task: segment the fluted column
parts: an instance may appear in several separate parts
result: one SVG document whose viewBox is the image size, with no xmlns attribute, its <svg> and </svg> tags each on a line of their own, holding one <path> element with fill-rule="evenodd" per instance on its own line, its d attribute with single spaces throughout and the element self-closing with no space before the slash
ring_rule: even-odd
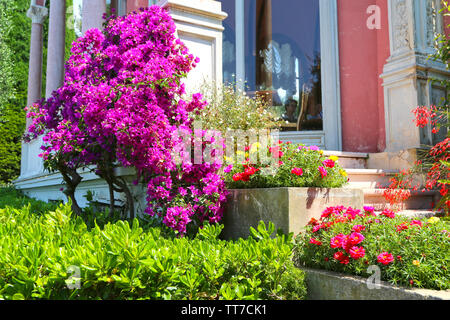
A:
<svg viewBox="0 0 450 320">
<path fill-rule="evenodd" d="M 29 71 L 28 80 L 27 107 L 41 99 L 42 81 L 43 46 L 43 23 L 48 14 L 48 10 L 45 6 L 45 1 L 32 0 L 27 15 L 32 21 L 30 43 Z M 30 150 L 30 144 L 22 142 L 21 163 L 21 177 L 23 178 L 30 175 L 34 169 L 32 165 L 35 161 L 37 156 L 32 156 L 35 152 Z M 26 124 L 27 128 L 31 122 L 28 118 Z"/>
<path fill-rule="evenodd" d="M 61 86 L 63 82 L 64 72 L 65 44 L 65 32 L 66 0 L 51 0 L 50 5 L 49 30 L 48 39 L 47 67 L 46 86 L 46 98 L 50 97 L 52 92 Z"/>
<path fill-rule="evenodd" d="M 27 105 L 33 104 L 41 98 L 42 80 L 43 45 L 43 22 L 48 14 L 48 9 L 43 6 L 35 4 L 33 1 L 27 13 L 27 15 L 32 21 L 30 45 L 29 71 L 28 84 L 28 94 Z"/>
<path fill-rule="evenodd" d="M 83 34 L 88 30 L 92 28 L 96 28 L 101 30 L 104 21 L 103 19 L 103 15 L 106 11 L 106 0 L 83 0 L 82 9 L 82 32 Z"/>
</svg>

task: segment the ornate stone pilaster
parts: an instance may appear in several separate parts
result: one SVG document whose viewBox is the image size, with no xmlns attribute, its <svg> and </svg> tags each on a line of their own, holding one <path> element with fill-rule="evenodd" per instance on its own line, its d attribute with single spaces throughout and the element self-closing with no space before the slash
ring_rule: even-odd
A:
<svg viewBox="0 0 450 320">
<path fill-rule="evenodd" d="M 432 140 L 431 130 L 417 128 L 414 123 L 413 109 L 420 105 L 431 105 L 437 99 L 437 95 L 445 94 L 437 84 L 432 84 L 429 80 L 433 78 L 441 78 L 450 76 L 443 64 L 427 58 L 435 51 L 435 36 L 443 30 L 442 18 L 439 13 L 440 7 L 440 0 L 389 0 L 388 4 L 389 12 L 389 23 L 391 54 L 386 63 L 382 74 L 385 99 L 386 151 L 398 152 L 402 150 L 418 148 L 423 144 L 430 144 Z"/>
</svg>

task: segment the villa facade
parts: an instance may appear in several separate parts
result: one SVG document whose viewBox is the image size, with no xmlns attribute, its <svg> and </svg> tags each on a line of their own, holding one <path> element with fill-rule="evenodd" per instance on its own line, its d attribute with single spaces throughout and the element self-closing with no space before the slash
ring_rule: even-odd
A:
<svg viewBox="0 0 450 320">
<path fill-rule="evenodd" d="M 429 144 L 440 138 L 432 135 L 431 128 L 419 129 L 414 124 L 412 111 L 416 106 L 438 104 L 446 94 L 445 89 L 428 80 L 448 78 L 449 74 L 444 64 L 430 60 L 428 56 L 434 52 L 436 34 L 445 32 L 446 19 L 439 13 L 441 0 L 165 0 L 82 0 L 82 31 L 102 27 L 102 17 L 109 6 L 121 15 L 155 4 L 166 7 L 176 22 L 178 35 L 201 61 L 189 77 L 186 84 L 195 84 L 204 79 L 234 83 L 249 94 L 263 96 L 279 115 L 282 122 L 281 139 L 319 146 L 330 151 L 367 154 L 376 168 L 387 169 L 403 169 L 414 160 L 415 150 L 423 144 Z M 49 11 L 45 6 L 45 0 L 32 0 L 28 15 L 32 22 L 28 98 L 29 105 L 41 98 L 42 74 L 42 47 L 48 45 L 46 80 L 46 96 L 63 83 L 66 16 L 66 0 L 51 0 Z M 58 175 L 44 172 L 41 161 L 38 157 L 40 140 L 23 145 L 21 177 L 14 184 L 33 196 L 45 200 L 63 199 L 63 195 L 59 190 L 62 178 Z M 81 192 L 92 189 L 101 191 L 105 187 L 96 176 L 86 171 Z M 42 38 L 42 23 L 49 18 L 49 42 L 44 44 Z"/>
</svg>

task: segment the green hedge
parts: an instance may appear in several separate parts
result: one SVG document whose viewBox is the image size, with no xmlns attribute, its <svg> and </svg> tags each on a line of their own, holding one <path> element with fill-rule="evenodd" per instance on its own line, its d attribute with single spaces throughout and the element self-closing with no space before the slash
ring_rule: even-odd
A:
<svg viewBox="0 0 450 320">
<path fill-rule="evenodd" d="M 253 231 L 254 237 L 231 242 L 217 239 L 223 226 L 207 226 L 199 232 L 195 239 L 163 237 L 160 228 L 141 228 L 138 220 L 109 223 L 102 227 L 88 228 L 82 218 L 71 216 L 70 205 L 61 205 L 53 211 L 36 214 L 29 205 L 20 209 L 8 206 L 0 211 L 0 299 L 304 299 L 306 292 L 303 272 L 292 265 L 292 238 L 279 235 L 272 239 L 273 224 L 268 231 L 263 224 Z"/>
</svg>

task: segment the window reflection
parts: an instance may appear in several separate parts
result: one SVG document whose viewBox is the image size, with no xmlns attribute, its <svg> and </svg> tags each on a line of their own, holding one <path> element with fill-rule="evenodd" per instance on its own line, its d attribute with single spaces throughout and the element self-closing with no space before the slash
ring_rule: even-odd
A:
<svg viewBox="0 0 450 320">
<path fill-rule="evenodd" d="M 236 10 L 235 1 L 222 0 L 222 9 L 228 13 L 228 17 L 224 22 L 225 29 L 224 36 L 224 80 L 230 82 L 237 81 L 236 77 L 243 76 L 249 94 L 261 96 L 273 107 L 285 131 L 322 130 L 322 94 L 321 89 L 319 0 L 244 0 L 244 30 L 236 30 Z M 236 40 L 240 37 L 245 37 L 245 75 L 236 75 L 236 44 Z"/>
</svg>

